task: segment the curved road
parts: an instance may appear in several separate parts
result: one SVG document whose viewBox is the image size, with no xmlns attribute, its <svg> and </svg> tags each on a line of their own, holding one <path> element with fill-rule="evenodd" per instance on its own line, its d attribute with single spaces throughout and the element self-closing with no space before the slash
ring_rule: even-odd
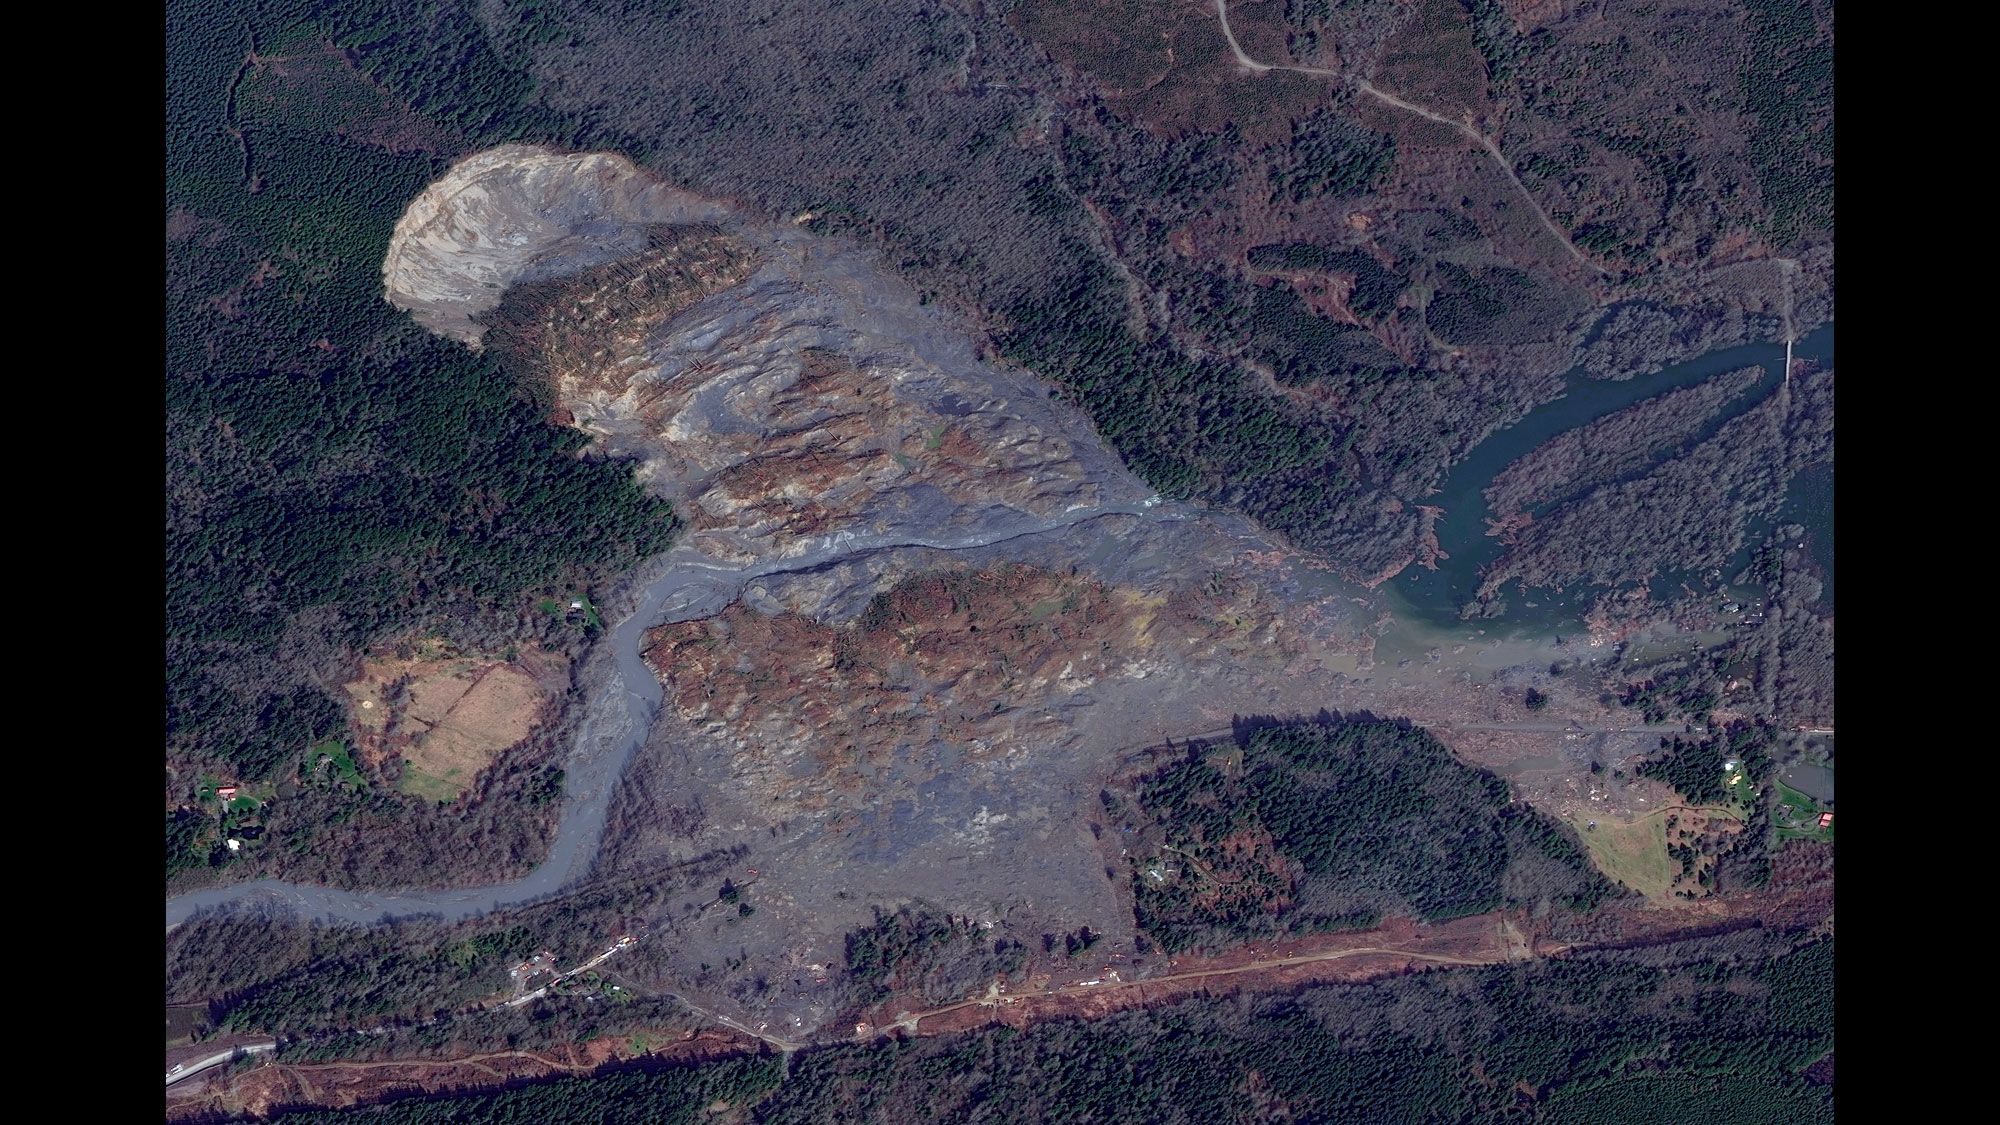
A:
<svg viewBox="0 0 2000 1125">
<path fill-rule="evenodd" d="M 1383 103 L 1452 128 L 1485 149 L 1537 216 L 1542 224 L 1564 247 L 1577 262 L 1601 276 L 1609 276 L 1608 272 L 1590 261 L 1580 252 L 1567 235 L 1548 215 L 1521 181 L 1493 138 L 1475 129 L 1467 122 L 1450 119 L 1375 87 L 1369 82 L 1333 69 L 1264 63 L 1248 55 L 1235 38 L 1228 19 L 1227 0 L 1216 0 L 1215 6 L 1222 33 L 1239 65 L 1257 72 L 1277 70 L 1331 78 L 1347 83 L 1360 92 Z"/>
</svg>

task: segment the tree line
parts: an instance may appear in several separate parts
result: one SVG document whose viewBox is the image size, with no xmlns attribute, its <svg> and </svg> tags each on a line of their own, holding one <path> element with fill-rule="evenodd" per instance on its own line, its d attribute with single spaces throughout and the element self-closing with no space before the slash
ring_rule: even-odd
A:
<svg viewBox="0 0 2000 1125">
<path fill-rule="evenodd" d="M 1806 1075 L 1833 1048 L 1832 941 L 1769 933 L 1745 956 L 1684 959 L 1652 966 L 1615 953 L 1491 968 L 1437 970 L 1362 984 L 1308 986 L 1286 995 L 1194 1000 L 1090 1020 L 1070 1019 L 935 1038 L 808 1048 L 783 1061 L 767 1054 L 695 1066 L 643 1064 L 588 1078 L 563 1078 L 496 1092 L 413 1097 L 368 1109 L 283 1113 L 297 1122 L 552 1121 L 682 1121 L 725 1106 L 750 1121 L 906 1120 L 1206 1123 L 1267 1120 L 1279 1110 L 1298 1120 L 1595 1122 L 1704 1119 L 1725 1122 L 1826 1119 L 1833 1111 L 1832 1091 Z"/>
</svg>

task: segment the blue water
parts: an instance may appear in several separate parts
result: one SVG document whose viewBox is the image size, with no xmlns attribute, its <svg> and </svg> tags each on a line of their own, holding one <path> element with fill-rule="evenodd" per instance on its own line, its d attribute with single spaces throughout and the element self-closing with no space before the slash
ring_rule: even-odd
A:
<svg viewBox="0 0 2000 1125">
<path fill-rule="evenodd" d="M 1434 571 L 1411 566 L 1389 584 L 1398 612 L 1446 628 L 1459 626 L 1461 609 L 1477 592 L 1483 571 L 1499 556 L 1501 541 L 1486 534 L 1489 512 L 1483 493 L 1497 473 L 1552 437 L 1649 398 L 1754 364 L 1767 371 L 1760 385 L 1723 408 L 1732 416 L 1762 400 L 1783 376 L 1783 344 L 1759 343 L 1719 350 L 1650 375 L 1616 382 L 1591 378 L 1581 368 L 1568 374 L 1565 394 L 1483 441 L 1449 473 L 1439 493 L 1427 501 L 1445 509 L 1435 528 L 1443 551 L 1450 556 Z M 1495 635 L 1539 635 L 1585 629 L 1582 620 L 1601 590 L 1588 587 L 1560 591 L 1531 588 L 1525 595 L 1509 587 L 1505 615 L 1479 624 Z M 1783 519 L 1806 525 L 1827 580 L 1826 604 L 1831 605 L 1833 537 L 1830 466 L 1804 474 L 1793 484 Z M 1830 323 L 1796 342 L 1793 357 L 1831 366 L 1834 352 L 1834 327 Z"/>
</svg>

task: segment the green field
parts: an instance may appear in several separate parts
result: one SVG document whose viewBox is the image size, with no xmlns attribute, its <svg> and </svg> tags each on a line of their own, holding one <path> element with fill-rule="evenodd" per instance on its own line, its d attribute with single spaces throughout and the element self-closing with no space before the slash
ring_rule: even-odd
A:
<svg viewBox="0 0 2000 1125">
<path fill-rule="evenodd" d="M 439 778 L 405 761 L 402 776 L 397 785 L 398 791 L 428 800 L 441 802 L 455 800 L 461 795 L 464 787 L 447 778 Z"/>
<path fill-rule="evenodd" d="M 1821 830 L 1817 823 L 1819 814 L 1831 810 L 1822 806 L 1810 797 L 1779 782 L 1774 784 L 1779 804 L 1774 816 L 1775 834 L 1779 840 L 1800 839 L 1832 843 L 1834 836 L 1834 825 Z"/>
<path fill-rule="evenodd" d="M 316 767 L 321 756 L 329 757 L 336 777 L 339 781 L 359 787 L 365 784 L 359 769 L 346 745 L 338 740 L 331 740 L 312 747 L 311 758 Z"/>
<path fill-rule="evenodd" d="M 1598 819 L 1594 828 L 1588 826 L 1588 817 L 1570 813 L 1565 819 L 1586 843 L 1593 861 L 1605 875 L 1652 899 L 1669 896 L 1679 867 L 1667 852 L 1666 819 L 1674 810 L 1658 809 L 1626 822 L 1609 816 Z M 1719 816 L 1742 822 L 1745 814 L 1733 806 L 1695 806 L 1695 811 L 1711 816 Z"/>
<path fill-rule="evenodd" d="M 1608 816 L 1597 820 L 1595 827 L 1589 827 L 1589 818 L 1571 813 L 1566 819 L 1586 844 L 1593 862 L 1608 877 L 1650 898 L 1665 897 L 1671 889 L 1676 869 L 1666 850 L 1665 810 L 1656 810 L 1627 823 Z"/>
</svg>

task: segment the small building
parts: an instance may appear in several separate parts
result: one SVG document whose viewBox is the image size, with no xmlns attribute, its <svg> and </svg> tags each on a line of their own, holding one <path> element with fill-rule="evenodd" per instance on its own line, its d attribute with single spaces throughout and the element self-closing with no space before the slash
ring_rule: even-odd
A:
<svg viewBox="0 0 2000 1125">
<path fill-rule="evenodd" d="M 234 785 L 219 786 L 216 791 L 217 797 L 224 801 L 233 800 L 237 795 L 238 791 L 238 787 Z"/>
<path fill-rule="evenodd" d="M 573 610 L 581 610 L 583 607 L 583 603 L 581 599 L 571 599 L 569 608 Z"/>
<path fill-rule="evenodd" d="M 226 842 L 227 848 L 232 852 L 240 851 L 243 845 L 243 840 L 235 838 L 229 838 Z"/>
<path fill-rule="evenodd" d="M 1832 826 L 1834 814 L 1831 812 L 1823 812 L 1818 819 L 1818 825 L 1820 829 L 1826 829 Z"/>
</svg>

